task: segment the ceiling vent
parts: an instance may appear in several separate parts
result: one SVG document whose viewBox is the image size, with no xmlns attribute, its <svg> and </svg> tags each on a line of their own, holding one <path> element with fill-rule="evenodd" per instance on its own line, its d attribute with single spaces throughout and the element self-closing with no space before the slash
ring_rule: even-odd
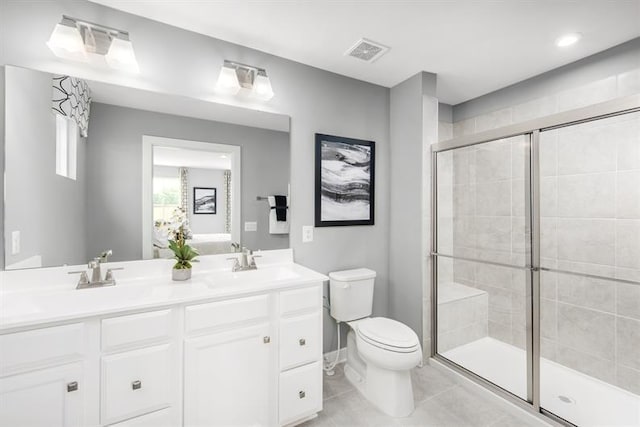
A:
<svg viewBox="0 0 640 427">
<path fill-rule="evenodd" d="M 349 56 L 371 63 L 375 61 L 385 54 L 390 48 L 379 43 L 363 38 L 357 42 L 349 49 L 345 52 L 345 56 Z"/>
</svg>

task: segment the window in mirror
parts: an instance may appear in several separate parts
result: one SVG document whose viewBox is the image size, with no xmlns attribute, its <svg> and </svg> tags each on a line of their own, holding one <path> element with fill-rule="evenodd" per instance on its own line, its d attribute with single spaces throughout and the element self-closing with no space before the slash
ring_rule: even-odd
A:
<svg viewBox="0 0 640 427">
<path fill-rule="evenodd" d="M 78 125 L 72 120 L 56 113 L 56 174 L 71 179 L 76 180 L 77 162 L 77 143 L 79 132 Z"/>
<path fill-rule="evenodd" d="M 179 206 L 181 202 L 180 179 L 178 176 L 153 176 L 153 220 L 155 224 L 169 221 L 171 217 Z"/>
</svg>

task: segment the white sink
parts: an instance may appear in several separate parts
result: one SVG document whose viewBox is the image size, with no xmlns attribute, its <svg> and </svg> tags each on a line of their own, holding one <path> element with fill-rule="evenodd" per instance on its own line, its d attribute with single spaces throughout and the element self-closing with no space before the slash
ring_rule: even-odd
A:
<svg viewBox="0 0 640 427">
<path fill-rule="evenodd" d="M 269 267 L 265 268 L 259 268 L 255 270 L 251 270 L 235 272 L 217 272 L 210 275 L 204 279 L 209 287 L 222 287 L 232 285 L 242 286 L 247 285 L 261 284 L 267 282 L 275 282 L 300 278 L 301 276 L 290 268 L 280 267 Z"/>
</svg>

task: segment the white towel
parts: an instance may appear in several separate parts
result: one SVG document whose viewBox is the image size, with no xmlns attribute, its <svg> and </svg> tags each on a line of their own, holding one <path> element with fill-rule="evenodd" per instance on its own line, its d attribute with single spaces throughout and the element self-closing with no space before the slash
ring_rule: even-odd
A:
<svg viewBox="0 0 640 427">
<path fill-rule="evenodd" d="M 275 206 L 275 196 L 268 196 L 268 202 L 270 207 L 269 218 L 269 234 L 289 234 L 290 215 L 288 211 L 289 200 L 287 196 L 287 212 L 286 221 L 277 221 Z"/>
</svg>

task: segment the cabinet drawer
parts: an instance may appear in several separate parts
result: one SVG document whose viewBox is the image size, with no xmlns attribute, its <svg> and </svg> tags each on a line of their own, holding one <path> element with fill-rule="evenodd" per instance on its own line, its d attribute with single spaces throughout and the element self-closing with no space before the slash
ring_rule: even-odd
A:
<svg viewBox="0 0 640 427">
<path fill-rule="evenodd" d="M 171 366 L 171 346 L 167 344 L 104 357 L 102 359 L 102 423 L 108 424 L 170 406 L 171 387 L 175 385 L 171 379 L 176 366 Z"/>
<path fill-rule="evenodd" d="M 280 374 L 279 395 L 279 417 L 280 425 L 288 424 L 292 422 L 311 415 L 322 410 L 322 371 L 320 362 L 316 362 Z"/>
<path fill-rule="evenodd" d="M 280 325 L 280 369 L 285 370 L 300 365 L 319 360 L 321 356 L 320 317 L 320 312 L 316 312 L 309 314 L 290 318 L 282 319 Z"/>
<path fill-rule="evenodd" d="M 267 319 L 269 316 L 269 310 L 268 295 L 259 295 L 251 297 L 221 301 L 187 307 L 185 314 L 185 329 L 187 334 L 193 333 L 199 331 L 246 321 Z"/>
<path fill-rule="evenodd" d="M 39 329 L 0 336 L 0 376 L 36 368 L 46 365 L 60 364 L 82 358 L 85 352 L 85 333 L 84 324 L 79 323 L 68 325 Z"/>
<path fill-rule="evenodd" d="M 167 408 L 159 411 L 154 412 L 127 420 L 116 424 L 112 424 L 111 427 L 175 427 L 177 424 L 171 408 Z"/>
<path fill-rule="evenodd" d="M 320 285 L 306 288 L 280 292 L 280 314 L 285 315 L 305 310 L 320 309 L 322 300 Z"/>
<path fill-rule="evenodd" d="M 109 351 L 121 347 L 137 343 L 147 343 L 170 339 L 171 331 L 172 310 L 162 310 L 151 312 L 117 317 L 102 320 L 102 347 L 103 351 Z"/>
</svg>

